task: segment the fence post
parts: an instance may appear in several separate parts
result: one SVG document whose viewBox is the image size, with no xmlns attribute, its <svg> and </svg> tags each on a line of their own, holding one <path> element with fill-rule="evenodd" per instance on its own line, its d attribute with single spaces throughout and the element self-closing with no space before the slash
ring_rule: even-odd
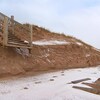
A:
<svg viewBox="0 0 100 100">
<path fill-rule="evenodd" d="M 6 45 L 7 45 L 8 39 L 8 19 L 5 15 L 4 19 L 3 32 L 3 46 Z"/>
<path fill-rule="evenodd" d="M 32 39 L 33 35 L 32 34 L 33 30 L 33 26 L 31 25 L 29 25 L 30 33 L 30 39 L 29 43 L 31 48 L 29 50 L 29 54 L 33 53 L 32 52 L 32 43 L 33 39 L 32 41 L 33 37 Z"/>
<path fill-rule="evenodd" d="M 31 24 L 30 27 L 30 45 L 32 48 L 32 43 L 33 39 L 32 41 L 33 37 L 32 39 L 33 35 L 32 34 L 33 30 L 33 26 Z"/>
<path fill-rule="evenodd" d="M 14 16 L 11 16 L 11 22 L 12 34 L 14 34 Z"/>
</svg>

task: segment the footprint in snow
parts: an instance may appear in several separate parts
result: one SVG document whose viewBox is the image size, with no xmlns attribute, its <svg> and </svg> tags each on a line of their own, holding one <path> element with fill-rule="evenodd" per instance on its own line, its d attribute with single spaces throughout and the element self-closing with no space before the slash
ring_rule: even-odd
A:
<svg viewBox="0 0 100 100">
<path fill-rule="evenodd" d="M 54 81 L 54 79 L 50 79 L 50 81 Z"/>
<path fill-rule="evenodd" d="M 93 74 L 97 74 L 95 71 L 94 73 L 90 73 Z"/>
<path fill-rule="evenodd" d="M 64 73 L 64 71 L 60 72 L 63 73 Z"/>
<path fill-rule="evenodd" d="M 38 82 L 35 82 L 35 84 L 39 84 L 43 82 L 40 81 L 36 81 Z"/>
<path fill-rule="evenodd" d="M 56 78 L 58 76 L 53 76 L 53 78 Z"/>
<path fill-rule="evenodd" d="M 61 76 L 64 76 L 66 74 L 61 74 Z"/>
<path fill-rule="evenodd" d="M 28 89 L 28 87 L 24 87 L 24 89 Z"/>
</svg>

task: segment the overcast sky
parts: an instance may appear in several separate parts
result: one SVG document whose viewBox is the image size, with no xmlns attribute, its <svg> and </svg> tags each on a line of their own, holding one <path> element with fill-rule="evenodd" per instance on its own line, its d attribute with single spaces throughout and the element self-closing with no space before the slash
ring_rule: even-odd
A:
<svg viewBox="0 0 100 100">
<path fill-rule="evenodd" d="M 1 12 L 9 16 L 14 15 L 16 20 L 23 23 L 29 22 L 29 23 L 38 25 L 46 28 L 52 31 L 57 32 L 64 33 L 67 35 L 71 35 L 84 41 L 94 46 L 95 47 L 100 49 L 100 0 L 0 0 L 0 12 Z"/>
</svg>

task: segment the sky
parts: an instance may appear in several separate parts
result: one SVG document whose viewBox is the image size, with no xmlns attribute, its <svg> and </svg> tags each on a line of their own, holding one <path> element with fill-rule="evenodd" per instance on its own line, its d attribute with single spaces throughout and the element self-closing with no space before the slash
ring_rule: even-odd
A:
<svg viewBox="0 0 100 100">
<path fill-rule="evenodd" d="M 85 42 L 99 49 L 100 49 L 100 11 L 100 0 L 0 0 L 0 12 L 1 12 L 9 16 L 14 15 L 16 20 L 22 23 L 29 23 L 44 27 L 54 32 L 64 33 L 64 34 L 73 36 L 84 41 Z"/>
</svg>

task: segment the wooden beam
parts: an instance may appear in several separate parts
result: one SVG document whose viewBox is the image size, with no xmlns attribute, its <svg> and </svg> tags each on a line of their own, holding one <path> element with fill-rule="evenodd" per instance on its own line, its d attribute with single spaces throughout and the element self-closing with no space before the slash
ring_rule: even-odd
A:
<svg viewBox="0 0 100 100">
<path fill-rule="evenodd" d="M 83 78 L 85 79 L 74 80 L 76 81 L 71 81 L 71 83 L 75 84 L 85 81 L 92 80 L 89 78 Z"/>
</svg>

